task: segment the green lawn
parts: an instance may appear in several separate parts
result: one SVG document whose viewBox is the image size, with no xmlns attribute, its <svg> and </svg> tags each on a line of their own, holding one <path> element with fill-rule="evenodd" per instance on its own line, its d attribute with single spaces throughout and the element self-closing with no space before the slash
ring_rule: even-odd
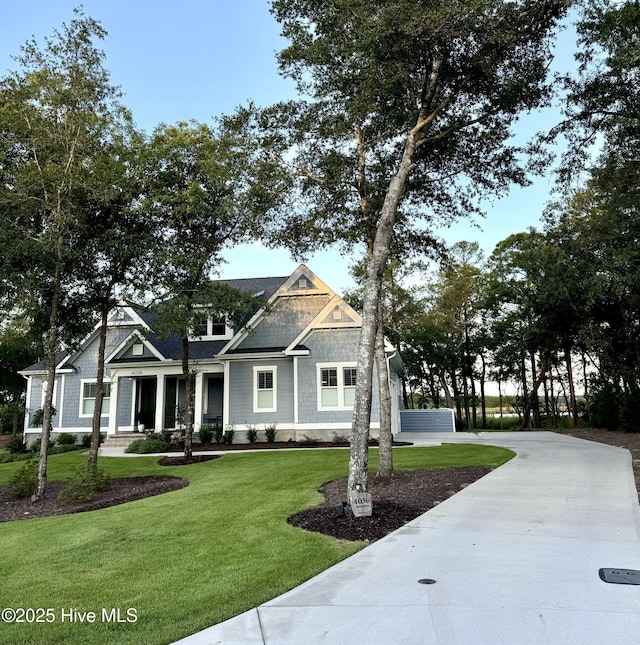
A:
<svg viewBox="0 0 640 645">
<path fill-rule="evenodd" d="M 185 489 L 99 511 L 0 524 L 1 573 L 0 608 L 51 608 L 48 619 L 53 622 L 12 624 L 0 623 L 0 642 L 16 644 L 61 643 L 149 644 L 168 643 L 242 612 L 280 594 L 366 546 L 296 529 L 286 523 L 287 516 L 322 501 L 317 489 L 325 481 L 346 475 L 348 464 L 347 450 L 232 453 L 214 461 L 185 467 L 160 467 L 153 457 L 101 458 L 101 466 L 113 477 L 152 474 L 178 475 L 189 479 L 190 485 Z M 441 447 L 395 449 L 394 457 L 396 470 L 466 466 L 498 466 L 514 456 L 509 450 L 486 446 L 451 444 Z M 49 457 L 49 479 L 63 479 L 70 467 L 87 459 L 76 452 Z M 121 621 L 126 621 L 128 608 L 136 609 L 136 622 L 109 622 L 102 620 L 102 610 L 119 609 Z M 81 623 L 68 617 L 72 610 L 96 613 L 95 623 Z M 0 484 L 5 484 L 12 473 L 24 463 L 0 464 Z M 377 450 L 371 450 L 371 469 L 376 468 Z"/>
</svg>

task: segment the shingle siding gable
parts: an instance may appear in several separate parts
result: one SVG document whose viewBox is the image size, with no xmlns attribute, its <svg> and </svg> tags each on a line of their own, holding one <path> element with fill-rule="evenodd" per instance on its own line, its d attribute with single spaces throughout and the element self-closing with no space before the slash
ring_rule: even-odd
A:
<svg viewBox="0 0 640 645">
<path fill-rule="evenodd" d="M 327 304 L 331 298 L 326 295 L 281 298 L 275 302 L 256 326 L 239 345 L 236 349 L 244 351 L 251 349 L 285 348 L 304 330 Z"/>
</svg>

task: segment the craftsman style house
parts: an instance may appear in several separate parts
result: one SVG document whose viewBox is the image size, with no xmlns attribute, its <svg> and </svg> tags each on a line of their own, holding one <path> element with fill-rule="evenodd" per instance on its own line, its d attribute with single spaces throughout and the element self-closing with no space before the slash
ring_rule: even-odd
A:
<svg viewBox="0 0 640 645">
<path fill-rule="evenodd" d="M 307 436 L 330 440 L 334 434 L 346 435 L 351 425 L 356 377 L 356 353 L 361 324 L 360 316 L 303 264 L 290 277 L 226 280 L 228 286 L 262 297 L 264 304 L 241 330 L 230 329 L 223 317 L 203 315 L 190 346 L 190 359 L 195 375 L 195 431 L 203 422 L 236 429 L 236 441 L 242 441 L 249 425 L 260 429 L 277 423 L 278 440 L 297 439 Z M 109 321 L 105 373 L 106 394 L 103 406 L 103 427 L 109 438 L 139 430 L 180 428 L 185 408 L 185 385 L 181 375 L 181 346 L 178 338 L 157 338 L 153 328 L 154 314 L 124 303 L 112 311 Z M 60 358 L 54 388 L 53 433 L 87 434 L 91 427 L 96 387 L 98 328 L 73 352 Z M 35 412 L 42 407 L 46 385 L 43 364 L 36 364 L 21 372 L 27 379 L 27 414 L 24 437 L 30 443 L 41 431 L 32 425 Z M 388 352 L 394 433 L 400 432 L 400 359 L 390 348 Z M 375 391 L 372 418 L 373 435 L 378 426 L 378 397 Z"/>
</svg>

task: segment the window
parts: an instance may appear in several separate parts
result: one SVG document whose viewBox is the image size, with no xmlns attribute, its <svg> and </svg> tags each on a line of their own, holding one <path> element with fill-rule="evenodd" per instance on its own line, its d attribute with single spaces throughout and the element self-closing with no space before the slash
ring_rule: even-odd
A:
<svg viewBox="0 0 640 645">
<path fill-rule="evenodd" d="M 227 328 L 226 323 L 226 318 L 223 316 L 215 316 L 211 318 L 211 336 L 225 336 Z"/>
<path fill-rule="evenodd" d="M 141 343 L 134 343 L 132 347 L 132 356 L 143 356 L 144 352 L 144 345 Z"/>
<path fill-rule="evenodd" d="M 198 315 L 194 321 L 194 326 L 193 333 L 196 337 L 209 335 L 209 327 L 208 323 L 209 319 L 207 315 Z"/>
<path fill-rule="evenodd" d="M 95 405 L 95 401 L 97 390 L 97 382 L 82 382 L 82 395 L 80 405 L 80 417 L 88 417 L 93 416 Z M 108 416 L 110 409 L 110 396 L 111 384 L 108 382 L 103 382 L 103 388 L 104 394 L 101 415 L 104 416 Z"/>
<path fill-rule="evenodd" d="M 274 412 L 277 408 L 277 369 L 274 365 L 267 367 L 254 367 L 254 412 Z"/>
<path fill-rule="evenodd" d="M 194 319 L 193 326 L 193 335 L 192 340 L 227 340 L 232 338 L 234 332 L 227 325 L 226 317 L 223 315 L 198 314 Z"/>
<path fill-rule="evenodd" d="M 356 374 L 356 367 L 352 364 L 338 364 L 334 365 L 318 365 L 318 408 L 321 410 L 329 410 L 352 409 L 354 404 L 355 396 Z"/>
<path fill-rule="evenodd" d="M 321 370 L 321 407 L 338 407 L 338 393 L 337 372 L 337 368 L 325 368 Z"/>
<path fill-rule="evenodd" d="M 356 367 L 345 367 L 343 370 L 343 386 L 344 403 L 345 407 L 353 407 L 355 399 L 356 373 Z"/>
</svg>

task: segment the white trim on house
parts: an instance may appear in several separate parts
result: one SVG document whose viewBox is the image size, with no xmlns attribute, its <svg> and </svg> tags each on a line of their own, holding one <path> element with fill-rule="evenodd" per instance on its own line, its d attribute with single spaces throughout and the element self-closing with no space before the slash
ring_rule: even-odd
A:
<svg viewBox="0 0 640 645">
<path fill-rule="evenodd" d="M 147 340 L 138 330 L 133 330 L 131 334 L 125 338 L 109 356 L 105 360 L 105 365 L 110 364 L 114 360 L 116 356 L 123 351 L 130 345 L 141 343 L 158 359 L 162 361 L 166 361 L 168 360 L 150 343 Z M 137 339 L 132 343 L 132 339 Z"/>
<path fill-rule="evenodd" d="M 307 326 L 290 344 L 285 350 L 285 354 L 290 355 L 298 353 L 301 350 L 294 350 L 298 345 L 314 331 L 324 329 L 337 329 L 360 328 L 362 324 L 361 316 L 337 295 L 334 295 L 324 308 L 319 312 Z M 351 320 L 344 321 L 342 320 L 338 321 L 322 322 L 336 309 L 347 315 Z"/>
<path fill-rule="evenodd" d="M 201 313 L 196 310 L 195 314 L 207 317 L 207 334 L 201 335 L 189 335 L 189 342 L 231 340 L 233 337 L 233 329 L 228 324 L 227 316 L 221 315 L 219 317 L 224 319 L 225 330 L 224 334 L 214 334 L 213 332 L 215 313 L 210 312 L 207 308 L 201 308 L 204 310 Z"/>
<path fill-rule="evenodd" d="M 270 413 L 277 412 L 277 366 L 271 365 L 259 366 L 253 366 L 253 413 Z M 271 392 L 271 406 L 265 406 L 261 405 L 260 397 L 260 393 Z M 260 374 L 271 374 L 271 387 L 268 387 L 269 384 L 266 376 L 263 382 L 264 387 L 260 388 Z"/>
<path fill-rule="evenodd" d="M 355 393 L 355 381 L 351 384 L 345 384 L 345 369 L 356 370 L 357 362 L 324 362 L 316 364 L 317 386 L 317 406 L 318 411 L 341 411 L 353 409 L 353 401 L 348 400 L 351 396 L 351 392 Z M 335 385 L 323 385 L 323 370 L 336 370 L 335 378 L 336 377 Z M 328 403 L 332 396 L 335 391 L 335 405 Z"/>
<path fill-rule="evenodd" d="M 293 358 L 293 408 L 294 417 L 293 420 L 294 424 L 297 424 L 299 420 L 299 400 L 298 402 L 299 394 L 299 373 L 298 368 L 299 356 L 295 355 Z"/>
<path fill-rule="evenodd" d="M 280 286 L 263 307 L 259 309 L 240 332 L 234 336 L 220 352 L 219 356 L 225 355 L 243 342 L 256 327 L 270 310 L 270 306 L 277 300 L 286 297 L 298 297 L 303 293 L 306 295 L 326 295 L 335 296 L 336 294 L 305 265 L 300 265 L 288 279 Z M 294 287 L 303 276 L 308 279 L 307 287 L 303 289 L 294 289 Z"/>
<path fill-rule="evenodd" d="M 107 323 L 107 327 L 135 327 L 139 326 L 150 332 L 150 328 L 136 312 L 133 308 L 125 304 L 121 303 L 111 310 Z M 68 362 L 72 363 L 75 358 L 81 354 L 85 347 L 89 345 L 100 333 L 101 322 L 98 322 L 90 333 L 83 339 L 79 345 L 79 349 L 72 354 L 65 356 L 57 366 L 56 371 L 62 371 L 63 365 Z M 117 317 L 121 311 L 128 316 L 130 320 L 118 320 Z"/>
<path fill-rule="evenodd" d="M 46 390 L 48 389 L 48 381 L 45 375 L 41 380 L 41 392 L 40 409 L 44 406 L 46 394 Z M 56 411 L 59 406 L 57 406 L 58 382 L 57 373 L 54 379 L 53 391 L 52 402 L 52 406 L 56 407 Z"/>
<path fill-rule="evenodd" d="M 85 397 L 85 385 L 97 385 L 97 380 L 95 379 L 82 379 L 80 383 L 79 410 L 79 418 L 93 418 L 93 409 L 89 412 L 84 412 L 84 403 L 93 400 L 95 405 L 95 397 Z M 103 390 L 107 385 L 109 388 L 109 396 L 106 396 L 106 390 L 103 400 L 103 405 L 101 413 L 101 417 L 109 417 L 111 406 L 111 383 L 108 378 L 104 378 L 103 383 Z M 105 412 L 105 407 L 104 402 L 109 401 L 109 410 Z"/>
<path fill-rule="evenodd" d="M 60 378 L 60 399 L 58 412 L 57 427 L 62 429 L 62 421 L 64 413 L 65 389 L 65 380 L 66 374 L 62 374 Z"/>
</svg>

